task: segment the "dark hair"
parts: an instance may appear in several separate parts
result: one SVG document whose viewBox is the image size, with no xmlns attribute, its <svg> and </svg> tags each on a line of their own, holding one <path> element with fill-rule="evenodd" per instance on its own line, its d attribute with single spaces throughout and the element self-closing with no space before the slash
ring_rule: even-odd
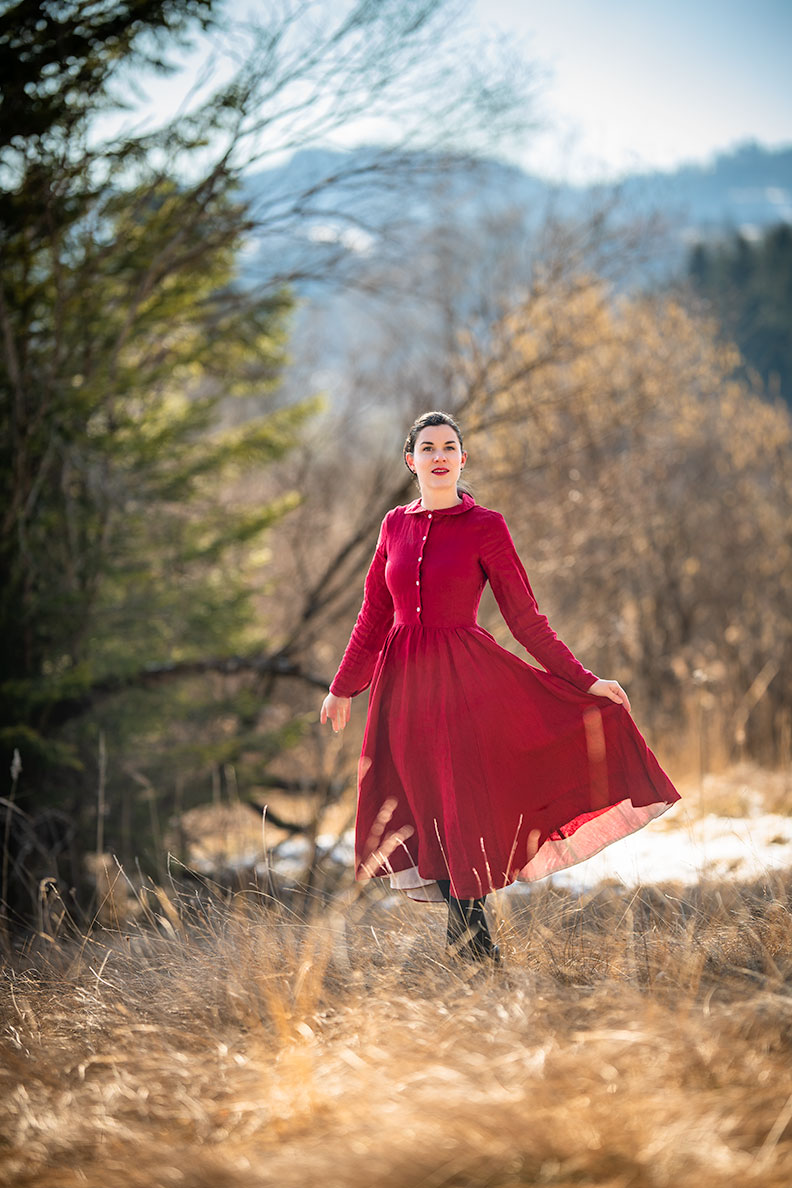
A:
<svg viewBox="0 0 792 1188">
<path fill-rule="evenodd" d="M 453 417 L 449 414 L 440 410 L 432 410 L 422 414 L 415 420 L 408 433 L 403 448 L 403 453 L 405 464 L 410 469 L 407 463 L 406 454 L 414 452 L 416 440 L 419 434 L 424 428 L 442 425 L 447 425 L 452 428 L 459 440 L 461 451 L 464 447 L 462 431 Z M 469 492 L 468 484 L 460 480 L 457 485 L 458 492 Z M 418 482 L 417 475 L 411 470 L 416 482 Z"/>
</svg>

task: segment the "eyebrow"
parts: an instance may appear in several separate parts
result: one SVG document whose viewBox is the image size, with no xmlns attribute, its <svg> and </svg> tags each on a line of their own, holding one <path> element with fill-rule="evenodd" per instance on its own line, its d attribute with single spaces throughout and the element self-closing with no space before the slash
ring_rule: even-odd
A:
<svg viewBox="0 0 792 1188">
<path fill-rule="evenodd" d="M 424 439 L 420 444 L 419 448 L 429 445 L 429 446 L 433 446 L 435 443 L 431 440 Z M 447 439 L 443 444 L 447 446 L 450 445 L 457 445 L 458 443 L 457 439 Z"/>
</svg>

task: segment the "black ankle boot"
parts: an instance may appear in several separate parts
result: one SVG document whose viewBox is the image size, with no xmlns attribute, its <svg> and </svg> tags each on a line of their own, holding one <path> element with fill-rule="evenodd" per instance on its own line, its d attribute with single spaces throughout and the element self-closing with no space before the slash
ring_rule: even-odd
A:
<svg viewBox="0 0 792 1188">
<path fill-rule="evenodd" d="M 458 899 L 450 894 L 450 880 L 437 880 L 441 893 L 448 904 L 447 948 L 450 953 L 465 958 L 480 961 L 500 962 L 500 949 L 493 941 L 488 926 L 484 909 L 485 896 L 478 899 Z"/>
</svg>

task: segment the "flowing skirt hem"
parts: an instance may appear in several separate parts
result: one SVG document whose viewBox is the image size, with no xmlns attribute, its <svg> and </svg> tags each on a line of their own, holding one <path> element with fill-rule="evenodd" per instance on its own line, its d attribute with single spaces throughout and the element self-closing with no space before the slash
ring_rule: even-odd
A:
<svg viewBox="0 0 792 1188">
<path fill-rule="evenodd" d="M 607 811 L 584 823 L 567 838 L 546 839 L 532 859 L 521 868 L 514 878 L 502 885 L 515 881 L 533 882 L 583 862 L 615 842 L 636 832 L 671 808 L 676 801 L 662 801 L 642 806 L 634 806 L 628 799 L 615 804 Z M 419 902 L 443 902 L 436 880 L 423 877 L 414 865 L 402 870 L 389 872 L 391 887 L 405 892 L 409 898 Z M 386 859 L 382 865 L 390 866 Z M 493 886 L 491 890 L 501 889 Z"/>
</svg>

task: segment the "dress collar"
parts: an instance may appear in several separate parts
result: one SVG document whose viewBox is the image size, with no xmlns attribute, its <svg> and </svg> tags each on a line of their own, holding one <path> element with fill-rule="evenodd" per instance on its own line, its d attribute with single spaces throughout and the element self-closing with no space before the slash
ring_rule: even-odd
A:
<svg viewBox="0 0 792 1188">
<path fill-rule="evenodd" d="M 447 508 L 433 509 L 432 515 L 453 515 L 460 514 L 467 511 L 472 507 L 476 505 L 473 497 L 466 492 L 462 492 L 462 502 Z M 404 507 L 405 514 L 428 514 L 428 510 L 421 505 L 420 497 Z"/>
</svg>

